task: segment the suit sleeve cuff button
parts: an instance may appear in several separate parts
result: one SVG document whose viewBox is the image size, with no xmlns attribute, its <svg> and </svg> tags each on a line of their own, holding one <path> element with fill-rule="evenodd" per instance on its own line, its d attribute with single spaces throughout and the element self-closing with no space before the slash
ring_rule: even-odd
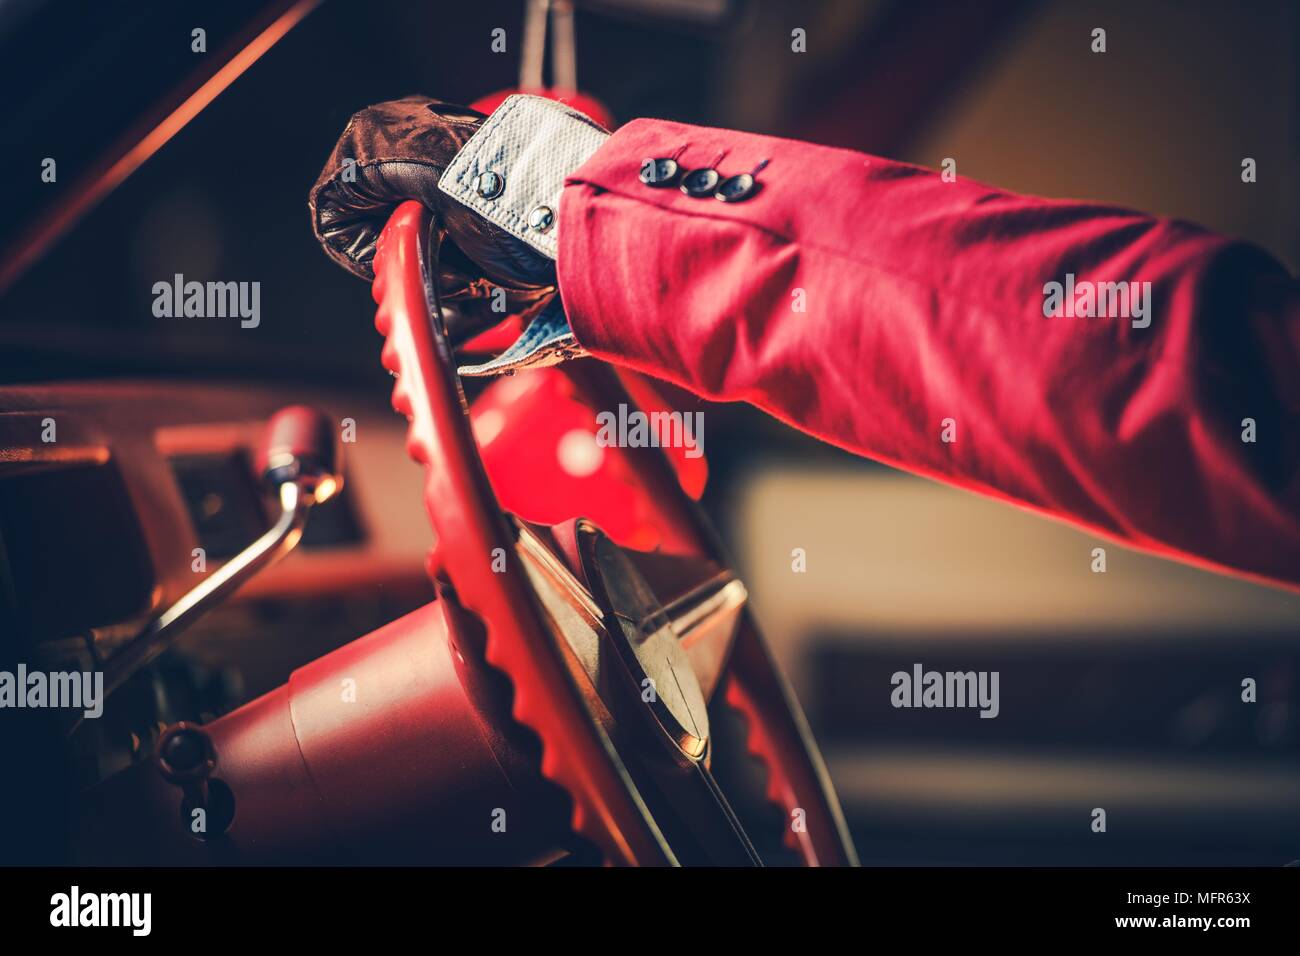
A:
<svg viewBox="0 0 1300 956">
<path fill-rule="evenodd" d="M 680 189 L 683 193 L 694 198 L 702 198 L 712 195 L 717 187 L 721 176 L 714 168 L 704 168 L 694 170 L 686 174 L 682 180 Z"/>
<path fill-rule="evenodd" d="M 748 172 L 729 177 L 718 186 L 714 194 L 715 198 L 723 202 L 738 202 L 747 199 L 757 191 L 758 184 L 754 176 Z"/>
<path fill-rule="evenodd" d="M 638 178 L 642 183 L 653 188 L 663 188 L 674 184 L 680 171 L 678 163 L 674 159 L 668 158 L 655 158 L 643 160 Z"/>
</svg>

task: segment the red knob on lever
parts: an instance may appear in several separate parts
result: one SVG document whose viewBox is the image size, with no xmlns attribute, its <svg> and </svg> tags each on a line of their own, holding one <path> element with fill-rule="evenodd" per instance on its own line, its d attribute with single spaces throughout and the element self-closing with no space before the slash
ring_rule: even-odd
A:
<svg viewBox="0 0 1300 956">
<path fill-rule="evenodd" d="M 343 481 L 332 423 L 322 412 L 305 406 L 289 406 L 276 413 L 269 422 L 265 441 L 257 456 L 256 466 L 266 481 L 278 491 L 282 513 L 272 527 L 152 620 L 136 638 L 121 648 L 106 664 L 105 693 L 110 694 L 138 669 L 155 659 L 193 619 L 237 589 L 242 583 L 292 550 L 301 538 L 310 508 L 339 492 Z"/>
<path fill-rule="evenodd" d="M 282 408 L 269 420 L 265 439 L 257 457 L 256 466 L 265 481 L 274 488 L 287 482 L 295 482 L 319 503 L 341 490 L 343 479 L 339 464 L 338 446 L 332 422 L 322 411 L 306 406 L 299 405 Z"/>
</svg>

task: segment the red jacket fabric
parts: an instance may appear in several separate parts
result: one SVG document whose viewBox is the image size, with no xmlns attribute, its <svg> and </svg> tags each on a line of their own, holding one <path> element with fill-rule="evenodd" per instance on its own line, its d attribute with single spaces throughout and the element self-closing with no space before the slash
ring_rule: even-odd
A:
<svg viewBox="0 0 1300 956">
<path fill-rule="evenodd" d="M 1025 197 L 865 154 L 769 137 L 653 120 L 627 123 L 567 181 L 560 210 L 558 271 L 561 294 L 577 340 L 592 353 L 721 401 L 746 401 L 819 438 L 893 466 L 1002 498 L 1147 550 L 1300 587 L 1300 288 L 1284 267 L 1258 248 L 1179 222 L 1103 205 Z M 1150 282 L 1149 326 L 1125 317 L 1044 317 L 1045 283 L 1068 281 L 1081 283 Z M 713 166 L 724 176 L 761 168 L 757 194 L 733 204 L 642 184 L 638 175 L 644 159 L 675 156 L 684 169 Z"/>
</svg>

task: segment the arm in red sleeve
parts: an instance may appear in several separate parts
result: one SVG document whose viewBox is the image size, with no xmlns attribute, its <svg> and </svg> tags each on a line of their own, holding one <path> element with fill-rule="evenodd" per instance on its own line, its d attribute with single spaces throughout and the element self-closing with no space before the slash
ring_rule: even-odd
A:
<svg viewBox="0 0 1300 956">
<path fill-rule="evenodd" d="M 568 179 L 560 205 L 558 270 L 561 293 L 577 341 L 593 353 L 721 401 L 744 400 L 817 437 L 896 467 L 997 496 L 1155 552 L 1300 587 L 1300 287 L 1284 268 L 1260 250 L 1183 223 L 1099 205 L 1023 197 L 864 154 L 768 137 L 641 119 L 620 129 Z M 637 177 L 644 159 L 675 156 L 684 169 L 713 165 L 725 176 L 761 168 L 758 193 L 734 204 L 643 185 Z M 1069 273 L 1078 296 L 1087 283 L 1150 283 L 1144 318 L 1132 299 L 1127 315 L 1044 317 L 1047 283 L 1066 283 Z"/>
</svg>

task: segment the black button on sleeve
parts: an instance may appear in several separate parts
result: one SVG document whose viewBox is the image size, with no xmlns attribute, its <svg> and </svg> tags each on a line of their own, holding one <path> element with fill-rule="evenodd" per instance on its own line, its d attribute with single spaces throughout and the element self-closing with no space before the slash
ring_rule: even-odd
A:
<svg viewBox="0 0 1300 956">
<path fill-rule="evenodd" d="M 716 199 L 725 202 L 737 202 L 745 200 L 754 194 L 758 188 L 758 184 L 754 176 L 748 172 L 729 177 L 720 184 L 714 194 Z"/>
<path fill-rule="evenodd" d="M 682 180 L 681 189 L 686 195 L 696 198 L 702 198 L 712 195 L 717 187 L 721 176 L 714 168 L 702 168 L 686 173 Z"/>
<path fill-rule="evenodd" d="M 639 175 L 640 180 L 643 184 L 656 188 L 661 188 L 673 185 L 679 174 L 679 164 L 672 158 L 656 158 L 654 159 L 647 159 L 642 163 Z"/>
</svg>

